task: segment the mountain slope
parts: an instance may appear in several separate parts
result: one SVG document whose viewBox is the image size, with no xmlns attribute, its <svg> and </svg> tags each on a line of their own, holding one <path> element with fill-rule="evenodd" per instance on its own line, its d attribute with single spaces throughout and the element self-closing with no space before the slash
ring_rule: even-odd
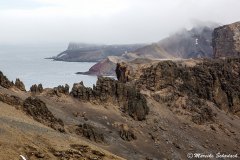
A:
<svg viewBox="0 0 240 160">
<path fill-rule="evenodd" d="M 126 45 L 98 45 L 70 43 L 67 50 L 61 53 L 55 57 L 52 57 L 52 59 L 60 61 L 82 62 L 96 62 L 101 60 L 107 57 L 108 56 L 120 56 L 125 53 L 134 51 L 135 50 L 145 45 L 140 44 L 136 44 L 130 45 L 132 44 Z"/>
<path fill-rule="evenodd" d="M 92 75 L 96 75 L 100 76 L 103 75 L 107 76 L 111 76 L 115 74 L 115 68 L 116 64 L 123 61 L 122 59 L 116 56 L 108 56 L 108 57 L 97 63 L 90 68 L 89 71 L 85 72 L 78 72 L 75 74 L 81 74 Z"/>
<path fill-rule="evenodd" d="M 88 141 L 69 133 L 62 133 L 51 128 L 35 120 L 36 117 L 33 117 L 27 114 L 22 110 L 20 105 L 11 105 L 6 103 L 9 103 L 2 99 L 2 95 L 0 95 L 0 124 L 1 122 L 0 131 L 0 155 L 1 159 L 21 159 L 20 155 L 28 159 L 34 160 L 41 159 L 52 160 L 67 159 L 71 159 L 75 160 L 79 159 L 84 158 L 90 159 L 91 158 L 111 160 L 112 159 L 122 159 L 95 145 Z M 3 94 L 13 95 L 18 96 L 21 100 L 29 96 L 29 94 L 18 90 L 13 88 L 9 90 L 0 87 L 0 93 Z M 57 104 L 51 104 L 47 103 L 48 108 L 50 109 L 50 106 L 55 109 L 58 109 Z M 53 112 L 54 116 L 58 116 L 62 119 L 62 115 L 56 115 L 56 112 Z M 39 116 L 40 112 L 36 113 L 35 111 L 36 116 Z M 45 115 L 47 119 L 52 118 Z"/>
<path fill-rule="evenodd" d="M 133 54 L 134 54 L 138 57 L 141 58 L 158 59 L 172 59 L 175 57 L 173 56 L 167 52 L 161 47 L 157 44 L 156 43 L 151 45 L 145 46 L 134 51 Z"/>
<path fill-rule="evenodd" d="M 182 31 L 172 35 L 160 41 L 159 42 L 158 44 L 170 54 L 176 57 L 183 58 L 187 58 L 208 57 L 212 57 L 213 53 L 211 43 L 212 38 L 212 34 L 214 27 L 209 27 L 205 26 L 203 27 L 199 26 L 201 27 L 195 27 L 188 31 L 186 30 L 182 30 Z"/>
<path fill-rule="evenodd" d="M 31 92 L 21 91 L 4 76 L 0 77 L 0 149 L 0 156 L 9 159 L 15 159 L 21 155 L 33 159 L 38 159 L 42 157 L 46 159 L 78 159 L 82 158 L 93 159 L 121 159 L 120 157 L 133 160 L 146 159 L 187 159 L 188 153 L 210 153 L 214 155 L 218 153 L 236 155 L 240 150 L 240 125 L 239 110 L 240 98 L 239 87 L 240 59 L 212 60 L 198 60 L 152 61 L 144 65 L 141 59 L 133 61 L 132 73 L 120 71 L 125 78 L 131 76 L 123 81 L 100 77 L 93 88 L 85 87 L 82 82 L 75 84 L 69 94 L 69 86 L 61 86 L 37 91 L 32 89 Z"/>
<path fill-rule="evenodd" d="M 121 55 L 118 59 L 121 59 L 121 61 L 131 61 L 138 58 L 155 59 L 172 59 L 181 58 L 185 59 L 192 58 L 199 58 L 203 57 L 208 58 L 213 58 L 212 39 L 212 33 L 217 24 L 211 24 L 207 25 L 202 25 L 195 27 L 190 30 L 185 29 L 173 34 L 166 38 L 156 43 L 139 48 L 132 52 Z M 96 75 L 114 75 L 114 72 L 109 72 L 114 70 L 114 68 L 109 69 L 108 74 L 102 70 L 106 70 L 101 66 L 109 66 L 109 67 L 113 66 L 113 62 L 111 62 L 106 58 L 92 67 L 95 71 L 90 70 L 85 74 L 92 74 L 97 73 Z M 112 64 L 106 64 L 110 62 Z"/>
</svg>

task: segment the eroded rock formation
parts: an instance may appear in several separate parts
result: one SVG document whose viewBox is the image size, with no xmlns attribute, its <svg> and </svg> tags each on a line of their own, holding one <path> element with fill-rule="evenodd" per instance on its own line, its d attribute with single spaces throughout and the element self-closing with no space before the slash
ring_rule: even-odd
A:
<svg viewBox="0 0 240 160">
<path fill-rule="evenodd" d="M 14 85 L 12 81 L 11 83 L 5 75 L 3 75 L 3 74 L 0 70 L 0 86 L 1 86 L 8 89 L 9 88 L 13 86 Z"/>
<path fill-rule="evenodd" d="M 116 74 L 117 78 L 120 82 L 125 83 L 129 81 L 130 71 L 128 68 L 128 67 L 125 63 L 121 62 L 123 63 L 117 63 L 115 73 L 116 71 Z"/>
<path fill-rule="evenodd" d="M 213 37 L 213 48 L 214 56 L 215 58 L 224 57 L 240 57 L 240 22 L 238 22 L 231 24 L 222 26 L 215 29 L 214 28 Z"/>
<path fill-rule="evenodd" d="M 17 78 L 15 82 L 15 86 L 20 90 L 22 91 L 26 91 L 24 83 L 18 78 Z"/>
<path fill-rule="evenodd" d="M 26 91 L 24 83 L 18 78 L 16 79 L 15 84 L 13 82 L 9 81 L 7 77 L 0 71 L 0 86 L 1 86 L 8 89 L 14 86 L 20 90 L 22 91 Z"/>
<path fill-rule="evenodd" d="M 94 159 L 98 160 L 105 159 L 105 158 L 108 159 L 108 158 L 106 158 L 106 154 L 100 151 L 99 151 L 92 149 L 87 145 L 71 144 L 70 147 L 72 149 L 64 150 L 58 150 L 52 149 L 51 151 L 55 157 L 57 157 L 59 159 L 71 159 L 75 160 L 84 159 Z M 110 159 L 116 159 L 112 157 L 111 157 Z"/>
<path fill-rule="evenodd" d="M 33 119 L 50 127 L 61 132 L 65 132 L 64 127 L 64 125 L 61 119 L 57 119 L 48 109 L 46 105 L 43 101 L 38 98 L 34 97 L 29 97 L 24 101 L 23 106 L 23 111 L 26 112 L 29 116 L 33 117 Z"/>
<path fill-rule="evenodd" d="M 76 134 L 83 136 L 87 138 L 92 141 L 94 141 L 98 143 L 103 143 L 104 141 L 104 135 L 97 129 L 91 125 L 89 124 L 83 123 L 85 124 L 80 124 L 76 130 Z"/>
<path fill-rule="evenodd" d="M 184 108 L 188 110 L 193 113 L 193 121 L 197 123 L 203 123 L 207 121 L 213 121 L 215 115 L 210 108 L 206 101 L 207 100 L 215 104 L 219 108 L 231 113 L 235 114 L 240 115 L 240 59 L 228 59 L 224 60 L 206 60 L 199 62 L 192 66 L 188 66 L 182 62 L 164 61 L 143 70 L 143 73 L 137 83 L 138 87 L 142 89 L 146 89 L 152 92 L 151 94 L 155 100 L 162 103 L 166 103 L 170 106 L 175 106 Z"/>
<path fill-rule="evenodd" d="M 22 105 L 23 102 L 22 101 L 19 97 L 12 95 L 4 94 L 0 93 L 0 101 L 7 104 L 11 105 L 16 106 Z"/>
<path fill-rule="evenodd" d="M 57 86 L 59 87 L 54 87 L 53 90 L 54 94 L 55 94 L 59 97 L 61 97 L 61 93 L 62 94 L 68 95 L 69 93 L 69 88 L 70 88 L 68 84 L 65 84 L 65 86 L 61 85 Z"/>
<path fill-rule="evenodd" d="M 74 85 L 70 94 L 74 97 L 79 99 L 80 100 L 85 101 L 89 101 L 102 104 L 110 103 L 111 104 L 116 104 L 122 107 L 123 111 L 126 112 L 135 119 L 138 120 L 144 120 L 149 111 L 145 97 L 137 90 L 133 84 L 128 84 L 122 83 L 111 78 L 103 77 L 99 77 L 97 81 L 96 86 L 93 86 L 93 89 L 88 87 L 85 87 L 82 82 L 75 84 Z"/>
<path fill-rule="evenodd" d="M 43 87 L 42 84 L 38 84 L 38 85 L 35 84 L 31 86 L 30 91 L 35 94 L 40 93 L 44 92 L 43 91 Z"/>
</svg>

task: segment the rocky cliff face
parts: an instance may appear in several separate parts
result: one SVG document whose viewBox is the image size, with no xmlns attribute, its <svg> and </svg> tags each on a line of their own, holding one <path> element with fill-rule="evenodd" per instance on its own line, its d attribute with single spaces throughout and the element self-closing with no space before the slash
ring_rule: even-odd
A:
<svg viewBox="0 0 240 160">
<path fill-rule="evenodd" d="M 19 97 L 12 95 L 4 94 L 0 93 L 0 101 L 7 104 L 14 106 L 19 106 L 23 104 L 23 102 Z"/>
<path fill-rule="evenodd" d="M 179 61 L 175 62 L 171 61 L 164 61 L 143 70 L 143 74 L 138 81 L 138 87 L 143 89 L 144 88 L 150 91 L 153 98 L 157 101 L 161 103 L 166 103 L 170 106 L 183 108 L 189 111 L 194 113 L 192 117 L 194 121 L 198 123 L 202 123 L 205 121 L 212 120 L 214 119 L 214 115 L 210 109 L 209 104 L 206 103 L 206 101 L 210 101 L 219 108 L 237 115 L 240 116 L 240 59 L 228 59 L 226 60 L 202 60 L 194 62 L 190 65 L 185 61 Z"/>
<path fill-rule="evenodd" d="M 88 87 L 85 87 L 82 82 L 74 85 L 70 94 L 74 97 L 79 99 L 80 100 L 85 101 L 89 101 L 94 102 L 100 104 L 105 104 L 109 103 L 113 105 L 119 105 L 123 111 L 127 113 L 135 119 L 138 120 L 144 120 L 149 111 L 145 97 L 131 84 L 122 83 L 113 79 L 109 78 L 107 78 L 99 77 L 97 81 L 96 86 L 93 86 L 93 89 Z"/>
<path fill-rule="evenodd" d="M 129 81 L 130 79 L 130 70 L 126 63 L 117 63 L 115 73 L 116 71 L 116 75 L 118 80 L 119 81 L 123 83 L 125 83 Z"/>
<path fill-rule="evenodd" d="M 240 22 L 237 22 L 232 24 L 219 27 L 215 29 L 214 28 L 213 37 L 213 46 L 214 56 L 215 58 L 224 57 L 240 57 Z"/>
<path fill-rule="evenodd" d="M 18 89 L 22 91 L 26 91 L 24 83 L 18 78 L 16 79 L 15 84 L 8 79 L 4 74 L 3 76 L 3 74 L 0 70 L 0 86 L 4 87 L 4 88 L 8 89 L 12 87 L 16 87 Z"/>
</svg>

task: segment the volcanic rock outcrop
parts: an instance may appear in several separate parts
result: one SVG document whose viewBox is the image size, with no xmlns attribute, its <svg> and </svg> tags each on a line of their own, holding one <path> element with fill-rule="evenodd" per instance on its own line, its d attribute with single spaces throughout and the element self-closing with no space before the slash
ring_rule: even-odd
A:
<svg viewBox="0 0 240 160">
<path fill-rule="evenodd" d="M 26 91 L 24 83 L 19 79 L 17 78 L 15 82 L 15 86 L 20 90 L 22 91 Z"/>
<path fill-rule="evenodd" d="M 102 152 L 95 150 L 92 149 L 87 145 L 72 144 L 70 147 L 72 149 L 64 150 L 60 150 L 62 151 L 57 150 L 53 150 L 53 148 L 51 151 L 57 159 L 64 159 L 68 160 L 72 159 L 72 160 L 89 159 L 94 159 L 98 160 L 107 159 L 113 159 L 115 160 L 115 158 L 111 157 L 110 158 L 106 158 L 106 154 Z"/>
<path fill-rule="evenodd" d="M 129 81 L 130 71 L 125 63 L 121 62 L 123 63 L 117 63 L 115 73 L 116 71 L 116 74 L 117 78 L 120 82 L 125 83 L 128 81 Z"/>
<path fill-rule="evenodd" d="M 169 103 L 169 106 L 179 106 L 188 110 L 195 113 L 197 115 L 193 115 L 193 121 L 199 123 L 203 123 L 206 121 L 213 121 L 215 115 L 210 108 L 206 102 L 206 100 L 210 101 L 216 105 L 219 108 L 237 115 L 240 116 L 240 59 L 229 59 L 225 60 L 207 60 L 195 62 L 195 65 L 187 65 L 186 63 L 169 61 L 164 61 L 143 70 L 143 73 L 137 83 L 139 88 L 150 90 L 153 97 L 157 101 L 165 103 Z"/>
<path fill-rule="evenodd" d="M 61 97 L 61 93 L 62 94 L 68 95 L 69 93 L 69 88 L 70 88 L 68 84 L 65 84 L 65 86 L 61 85 L 57 86 L 59 87 L 54 87 L 53 90 L 54 94 L 58 96 L 59 97 Z"/>
<path fill-rule="evenodd" d="M 239 131 L 240 125 L 239 113 L 240 91 L 240 59 L 220 59 L 210 60 L 200 59 L 192 60 L 158 61 L 152 61 L 138 67 L 132 66 L 131 77 L 127 82 L 109 78 L 99 77 L 95 87 L 89 89 L 81 83 L 74 84 L 71 93 L 67 94 L 68 86 L 60 86 L 55 88 L 57 93 L 49 97 L 48 92 L 53 93 L 53 89 L 44 89 L 42 94 L 32 94 L 28 92 L 22 92 L 13 88 L 7 89 L 0 86 L 0 143 L 0 157 L 7 159 L 16 159 L 20 154 L 29 159 L 118 159 L 122 159 L 108 156 L 110 152 L 127 159 L 135 160 L 144 159 L 187 159 L 187 153 L 192 152 L 206 153 L 210 151 L 214 154 L 220 151 L 234 154 L 239 153 L 240 135 Z M 39 88 L 36 84 L 32 93 L 39 93 Z M 25 99 L 30 95 L 35 96 Z M 142 60 L 137 62 L 142 64 Z M 58 94 L 62 96 L 57 98 Z"/>
<path fill-rule="evenodd" d="M 5 75 L 3 75 L 3 74 L 0 70 L 0 86 L 4 87 L 5 88 L 9 88 L 13 86 L 14 85 L 12 81 L 11 83 Z"/>
<path fill-rule="evenodd" d="M 90 101 L 101 104 L 108 104 L 106 103 L 114 104 L 118 104 L 122 108 L 124 112 L 126 112 L 135 119 L 138 120 L 144 120 L 149 111 L 145 97 L 136 89 L 134 85 L 125 83 L 122 83 L 111 78 L 103 77 L 99 77 L 97 81 L 96 86 L 93 86 L 93 89 L 88 87 L 85 87 L 82 82 L 75 84 L 74 85 L 70 94 L 74 97 L 84 101 Z"/>
<path fill-rule="evenodd" d="M 80 124 L 76 130 L 76 134 L 81 135 L 87 138 L 92 141 L 94 141 L 98 143 L 103 143 L 104 141 L 104 135 L 94 127 L 92 125 L 84 123 L 85 124 Z"/>
<path fill-rule="evenodd" d="M 33 85 L 30 92 L 23 92 L 18 89 L 10 88 L 15 85 L 7 79 L 4 75 L 0 74 L 0 157 L 4 159 L 15 159 L 21 155 L 29 159 L 100 159 L 123 159 L 140 160 L 145 159 L 149 160 L 162 159 L 188 159 L 188 153 L 210 153 L 214 155 L 220 152 L 235 155 L 240 152 L 240 117 L 240 58 L 232 58 L 209 59 L 169 60 L 153 60 L 139 59 L 119 65 L 115 69 L 118 80 L 109 78 L 99 77 L 97 83 L 91 88 L 85 87 L 82 82 L 74 84 L 70 94 L 68 85 L 43 90 L 42 86 Z M 197 46 L 205 41 L 209 44 L 208 38 L 202 41 L 200 37 L 193 36 L 191 44 Z M 201 52 L 194 52 L 194 56 L 206 56 Z M 129 77 L 128 66 L 131 70 L 131 77 Z"/>
<path fill-rule="evenodd" d="M 29 97 L 24 101 L 23 106 L 23 111 L 25 112 L 29 115 L 33 117 L 33 119 L 50 127 L 61 132 L 65 132 L 64 127 L 64 125 L 61 119 L 59 119 L 55 118 L 53 114 L 49 111 L 46 105 L 43 101 L 38 98 L 34 97 Z"/>
<path fill-rule="evenodd" d="M 213 48 L 214 56 L 215 58 L 224 57 L 240 57 L 240 22 L 238 22 L 231 24 L 222 26 L 215 29 L 214 28 L 213 36 L 213 40 L 212 38 L 213 44 Z"/>
<path fill-rule="evenodd" d="M 132 129 L 130 129 L 128 125 L 124 124 L 121 124 L 120 127 L 120 131 L 119 132 L 120 136 L 123 140 L 130 141 L 136 139 L 137 139 L 137 138 L 134 133 Z"/>
<path fill-rule="evenodd" d="M 35 84 L 30 87 L 30 91 L 35 94 L 40 93 L 44 92 L 43 91 L 43 87 L 42 84 L 38 84 L 38 85 Z"/>
<path fill-rule="evenodd" d="M 11 105 L 16 106 L 22 105 L 22 101 L 19 97 L 12 95 L 4 94 L 0 93 L 0 101 L 7 104 Z"/>
</svg>

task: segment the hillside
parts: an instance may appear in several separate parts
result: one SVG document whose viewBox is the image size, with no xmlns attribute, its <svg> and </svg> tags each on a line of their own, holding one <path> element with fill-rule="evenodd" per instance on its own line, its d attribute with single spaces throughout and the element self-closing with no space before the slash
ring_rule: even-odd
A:
<svg viewBox="0 0 240 160">
<path fill-rule="evenodd" d="M 7 77 L 0 71 L 0 158 L 5 159 L 39 159 L 76 160 L 80 159 L 95 160 L 121 159 L 142 160 L 177 159 L 198 159 L 197 154 L 208 155 L 217 159 L 217 155 L 224 159 L 239 159 L 240 145 L 240 58 L 235 56 L 238 50 L 238 39 L 231 41 L 222 37 L 227 36 L 231 40 L 239 36 L 239 31 L 230 24 L 235 34 L 223 34 L 228 29 L 219 28 L 215 30 L 221 36 L 213 36 L 214 50 L 219 52 L 220 58 L 176 59 L 167 60 L 159 59 L 149 59 L 144 57 L 130 58 L 126 61 L 121 60 L 132 55 L 129 52 L 120 58 L 116 56 L 109 56 L 106 62 L 91 69 L 95 74 L 103 74 L 98 72 L 98 68 L 104 68 L 104 75 L 115 71 L 116 79 L 99 76 L 96 84 L 92 87 L 85 87 L 83 82 L 76 83 L 71 87 L 67 84 L 52 88 L 45 88 L 40 84 L 31 85 L 30 91 L 26 91 L 24 83 L 19 78 L 14 82 L 9 81 Z M 233 56 L 228 53 L 234 49 Z M 221 43 L 224 39 L 229 43 Z M 162 52 L 157 46 L 153 47 Z"/>
<path fill-rule="evenodd" d="M 108 56 L 120 56 L 125 53 L 134 51 L 135 50 L 144 46 L 145 45 L 140 44 L 136 44 L 130 45 L 132 44 L 126 45 L 98 45 L 86 44 L 70 43 L 67 50 L 61 53 L 54 57 L 51 58 L 58 61 L 81 62 L 97 62 L 107 57 Z"/>
<path fill-rule="evenodd" d="M 213 58 L 212 38 L 212 34 L 215 27 L 219 25 L 216 24 L 205 25 L 194 27 L 190 30 L 185 29 L 173 34 L 166 38 L 158 42 L 139 48 L 132 52 L 121 55 L 118 59 L 121 61 L 130 61 L 141 58 L 150 59 L 154 60 L 155 59 L 178 59 L 201 58 Z M 84 74 L 99 75 L 115 75 L 114 71 L 114 62 L 106 58 L 96 64 L 87 72 Z M 105 66 L 111 67 L 108 72 L 104 71 L 106 67 Z"/>
<path fill-rule="evenodd" d="M 99 159 L 112 160 L 123 159 L 112 154 L 98 146 L 97 146 L 86 139 L 80 138 L 75 134 L 71 134 L 70 130 L 66 129 L 67 123 L 66 119 L 74 121 L 77 124 L 81 123 L 73 115 L 74 109 L 72 109 L 72 112 L 67 112 L 67 107 L 71 104 L 57 102 L 56 100 L 51 100 L 47 101 L 43 98 L 38 96 L 30 99 L 26 97 L 32 96 L 31 93 L 21 91 L 14 87 L 10 89 L 6 89 L 0 86 L 0 120 L 1 124 L 0 129 L 0 156 L 2 160 L 13 159 L 21 159 L 20 155 L 28 159 L 34 160 L 41 159 L 51 160 L 64 159 L 80 159 L 84 158 L 89 159 Z M 77 109 L 79 104 L 76 103 L 74 108 Z M 57 122 L 55 117 L 61 118 Z M 67 97 L 64 102 L 68 101 Z M 62 128 L 64 124 L 65 129 Z M 40 97 L 43 101 L 39 99 Z"/>
<path fill-rule="evenodd" d="M 158 42 L 158 45 L 171 55 L 175 57 L 182 58 L 198 58 L 202 57 L 211 58 L 213 57 L 212 44 L 212 35 L 214 28 L 218 25 L 214 25 L 210 27 L 208 26 L 199 26 L 195 27 L 190 30 L 183 30 L 168 37 Z"/>
<path fill-rule="evenodd" d="M 220 25 L 214 24 L 205 24 L 207 25 L 202 25 L 196 26 L 189 30 L 185 29 L 184 29 L 165 38 L 154 44 L 149 45 L 139 49 L 134 52 L 139 55 L 148 53 L 149 55 L 163 54 L 163 58 L 169 57 L 171 58 L 175 57 L 176 58 L 197 58 L 204 57 L 211 58 L 213 57 L 212 44 L 212 35 L 214 28 L 215 28 Z"/>
<path fill-rule="evenodd" d="M 158 45 L 159 44 L 153 43 L 155 44 L 148 45 L 143 47 L 136 50 L 132 53 L 130 54 L 135 55 L 131 57 L 131 55 L 129 54 L 124 54 L 123 57 L 130 59 L 140 58 L 157 59 L 171 59 L 176 58 L 170 54 L 163 49 L 163 48 Z"/>
<path fill-rule="evenodd" d="M 31 91 L 26 92 L 20 80 L 13 84 L 1 73 L 0 80 L 0 119 L 1 123 L 0 130 L 0 157 L 7 159 L 18 159 L 20 155 L 33 159 L 77 159 L 81 158 L 92 159 L 130 159 L 134 160 L 145 159 L 187 159 L 187 153 L 211 153 L 215 155 L 220 151 L 224 154 L 237 154 L 240 150 L 240 123 L 239 112 L 240 96 L 239 89 L 240 59 L 228 59 L 224 60 L 193 60 L 155 61 L 143 64 L 141 60 L 135 61 L 136 67 L 130 68 L 131 73 L 120 72 L 120 80 L 100 77 L 93 88 L 85 87 L 82 82 L 75 84 L 69 93 L 69 85 L 45 89 L 40 85 L 31 86 Z"/>
<path fill-rule="evenodd" d="M 76 74 L 93 75 L 102 76 L 100 75 L 111 76 L 115 74 L 115 67 L 118 62 L 122 62 L 123 60 L 117 56 L 108 56 L 108 57 L 97 63 L 90 68 L 89 71 L 85 72 L 77 72 Z"/>
</svg>

